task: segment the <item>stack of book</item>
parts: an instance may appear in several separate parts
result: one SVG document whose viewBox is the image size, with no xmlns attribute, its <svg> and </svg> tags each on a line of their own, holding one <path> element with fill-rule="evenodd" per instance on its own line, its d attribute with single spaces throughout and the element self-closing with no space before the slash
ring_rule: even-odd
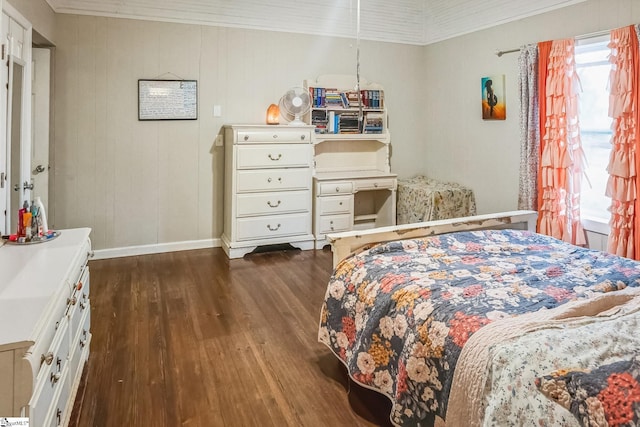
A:
<svg viewBox="0 0 640 427">
<path fill-rule="evenodd" d="M 364 133 L 374 134 L 383 132 L 383 113 L 368 112 L 365 116 L 363 132 Z"/>
</svg>

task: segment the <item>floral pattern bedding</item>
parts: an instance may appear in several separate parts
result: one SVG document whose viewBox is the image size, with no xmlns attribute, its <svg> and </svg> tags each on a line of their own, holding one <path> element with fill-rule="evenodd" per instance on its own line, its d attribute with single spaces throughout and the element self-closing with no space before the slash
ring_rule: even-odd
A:
<svg viewBox="0 0 640 427">
<path fill-rule="evenodd" d="M 621 310 L 610 316 L 579 318 L 563 323 L 561 328 L 553 324 L 491 347 L 490 368 L 487 376 L 491 393 L 485 409 L 483 426 L 518 426 L 530 425 L 568 427 L 638 425 L 628 423 L 638 416 L 640 405 L 633 399 L 638 399 L 638 365 L 630 361 L 640 348 L 640 337 L 637 333 L 640 323 L 640 308 L 636 301 L 628 305 L 630 310 Z"/>
<path fill-rule="evenodd" d="M 536 383 L 542 392 L 551 399 L 557 402 L 572 413 L 583 427 L 626 426 L 630 425 L 637 426 L 640 421 L 640 363 L 639 356 L 635 355 L 630 359 L 624 360 L 601 366 L 592 370 L 587 369 L 579 370 L 561 370 L 537 379 Z"/>
<path fill-rule="evenodd" d="M 640 264 L 633 261 L 573 246 L 549 237 L 519 230 L 486 230 L 457 233 L 381 244 L 343 260 L 336 268 L 328 286 L 321 312 L 318 340 L 327 345 L 346 366 L 351 377 L 360 384 L 386 394 L 393 404 L 390 420 L 398 426 L 433 425 L 436 415 L 444 419 L 454 369 L 462 348 L 471 335 L 485 325 L 495 320 L 528 312 L 555 307 L 572 300 L 586 298 L 602 293 L 640 284 Z"/>
</svg>

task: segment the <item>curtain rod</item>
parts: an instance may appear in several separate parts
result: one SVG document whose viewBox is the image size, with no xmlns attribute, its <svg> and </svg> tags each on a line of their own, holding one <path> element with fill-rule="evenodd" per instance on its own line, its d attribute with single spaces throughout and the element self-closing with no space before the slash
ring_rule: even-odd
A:
<svg viewBox="0 0 640 427">
<path fill-rule="evenodd" d="M 601 31 L 585 34 L 578 36 L 574 37 L 574 39 L 579 40 L 587 39 L 589 38 L 601 36 L 609 34 L 611 30 L 603 30 Z M 502 55 L 511 53 L 518 52 L 522 49 L 518 48 L 517 49 L 501 50 L 497 49 L 494 54 L 498 56 L 499 57 L 503 56 Z"/>
</svg>

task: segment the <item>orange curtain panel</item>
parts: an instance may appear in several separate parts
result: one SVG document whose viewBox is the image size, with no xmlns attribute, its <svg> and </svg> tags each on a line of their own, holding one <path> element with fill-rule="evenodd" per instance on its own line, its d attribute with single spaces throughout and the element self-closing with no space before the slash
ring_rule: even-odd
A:
<svg viewBox="0 0 640 427">
<path fill-rule="evenodd" d="M 574 53 L 574 39 L 552 41 L 547 66 L 545 91 L 540 97 L 541 108 L 544 103 L 544 116 L 541 111 L 540 119 L 544 126 L 541 135 L 540 184 L 539 193 L 541 197 L 539 204 L 539 232 L 576 245 L 585 245 L 586 241 L 580 219 L 580 187 L 585 163 L 580 138 L 578 115 L 578 95 L 579 83 L 575 68 Z"/>
<path fill-rule="evenodd" d="M 639 141 L 638 129 L 639 115 L 638 109 L 639 49 L 635 26 L 630 26 L 611 31 L 611 42 L 610 40 L 612 70 L 610 78 L 610 95 L 609 114 L 613 120 L 612 129 L 613 133 L 611 141 L 612 149 L 608 166 L 609 178 L 607 185 L 606 195 L 611 197 L 611 210 L 610 231 L 607 250 L 612 253 L 634 259 L 640 256 L 638 232 L 638 202 L 637 198 L 638 178 L 638 160 L 637 152 Z"/>
</svg>

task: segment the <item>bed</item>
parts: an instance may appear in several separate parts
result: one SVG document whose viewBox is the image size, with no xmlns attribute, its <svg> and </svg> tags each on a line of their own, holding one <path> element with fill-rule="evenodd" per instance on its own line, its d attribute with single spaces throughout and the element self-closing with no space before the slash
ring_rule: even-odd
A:
<svg viewBox="0 0 640 427">
<path fill-rule="evenodd" d="M 318 337 L 346 367 L 351 381 L 387 396 L 392 404 L 389 418 L 394 425 L 409 426 L 554 425 L 567 426 L 637 425 L 640 412 L 640 337 L 640 263 L 600 252 L 579 248 L 534 232 L 536 212 L 519 211 L 330 235 L 334 253 L 334 269 L 322 307 Z"/>
</svg>

